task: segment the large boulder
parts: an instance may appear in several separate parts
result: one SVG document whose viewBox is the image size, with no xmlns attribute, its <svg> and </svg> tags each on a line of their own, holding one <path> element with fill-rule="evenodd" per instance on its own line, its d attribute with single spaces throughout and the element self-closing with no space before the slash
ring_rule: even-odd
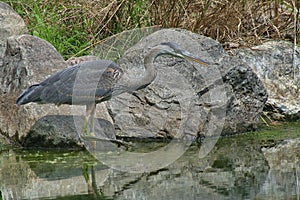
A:
<svg viewBox="0 0 300 200">
<path fill-rule="evenodd" d="M 3 63 L 0 67 L 1 72 L 0 79 L 0 85 L 1 87 L 0 94 L 18 93 L 30 86 L 30 85 L 38 83 L 44 80 L 48 76 L 53 73 L 68 66 L 62 57 L 53 46 L 48 42 L 37 37 L 29 35 L 19 35 L 7 38 L 7 45 L 3 60 Z"/>
<path fill-rule="evenodd" d="M 126 52 L 123 57 L 119 60 L 119 64 L 123 67 L 127 74 L 122 81 L 131 81 L 139 79 L 144 71 L 143 63 L 145 55 L 149 52 L 150 48 L 163 42 L 173 41 L 185 49 L 194 54 L 211 63 L 210 66 L 206 67 L 196 63 L 183 61 L 179 59 L 165 56 L 159 57 L 155 63 L 157 70 L 157 78 L 146 88 L 133 93 L 133 95 L 127 94 L 114 98 L 110 101 L 110 110 L 114 119 L 116 126 L 119 130 L 118 134 L 122 136 L 131 137 L 158 137 L 169 138 L 180 137 L 189 135 L 192 139 L 198 136 L 227 135 L 239 133 L 255 129 L 267 98 L 267 94 L 263 85 L 249 65 L 240 58 L 228 55 L 219 43 L 210 38 L 195 34 L 185 30 L 173 29 L 165 29 L 156 32 L 144 38 Z"/>
<path fill-rule="evenodd" d="M 299 81 L 300 77 L 299 73 L 300 61 L 300 49 L 296 46 L 294 50 L 294 46 L 291 42 L 281 41 L 270 41 L 258 46 L 253 47 L 233 50 L 231 53 L 247 63 L 256 73 L 265 86 L 269 97 L 266 106 L 266 111 L 271 111 L 270 113 L 271 117 L 278 119 L 280 116 L 290 120 L 295 120 L 300 119 L 299 86 Z"/>
<path fill-rule="evenodd" d="M 52 45 L 45 41 L 36 37 L 28 35 L 21 35 L 17 36 L 13 36 L 7 39 L 7 47 L 3 59 L 3 63 L 0 67 L 0 94 L 2 100 L 0 106 L 0 114 L 1 118 L 0 129 L 2 133 L 10 137 L 18 137 L 15 139 L 20 139 L 21 137 L 25 136 L 37 119 L 50 112 L 58 113 L 57 107 L 52 105 L 45 107 L 32 104 L 24 106 L 18 107 L 15 103 L 18 96 L 25 89 L 31 85 L 39 82 L 44 79 L 50 74 L 58 70 L 66 67 L 67 65 L 61 56 L 60 56 Z"/>
</svg>

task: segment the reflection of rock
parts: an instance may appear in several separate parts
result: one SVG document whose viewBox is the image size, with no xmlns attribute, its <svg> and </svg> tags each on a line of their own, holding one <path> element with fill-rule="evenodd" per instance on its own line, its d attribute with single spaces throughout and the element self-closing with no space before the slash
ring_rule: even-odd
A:
<svg viewBox="0 0 300 200">
<path fill-rule="evenodd" d="M 203 159 L 199 159 L 197 155 L 199 150 L 198 148 L 194 146 L 187 150 L 185 154 L 173 163 L 168 166 L 149 173 L 138 174 L 115 171 L 109 177 L 107 183 L 101 188 L 105 195 L 117 195 L 118 199 L 211 199 L 213 196 L 213 199 L 254 199 L 265 181 L 268 171 L 268 167 L 263 155 L 254 144 L 245 143 L 234 140 L 220 141 L 209 155 Z M 159 162 L 155 160 L 161 155 L 153 156 L 154 162 Z M 143 163 L 146 165 L 151 165 L 151 163 Z"/>
<path fill-rule="evenodd" d="M 289 42 L 279 41 L 270 41 L 272 42 L 267 42 L 259 46 L 253 47 L 250 49 L 237 49 L 232 51 L 232 53 L 250 65 L 262 81 L 268 93 L 269 97 L 267 103 L 268 107 L 275 109 L 275 113 L 281 112 L 282 114 L 287 116 L 287 118 L 298 119 L 300 118 L 299 89 L 298 80 L 299 82 L 300 55 L 300 51 L 299 47 L 296 47 L 295 56 L 293 56 L 293 44 Z M 293 58 L 295 65 L 295 69 L 293 69 Z"/>
<path fill-rule="evenodd" d="M 129 79 L 133 80 L 137 79 L 143 72 L 143 58 L 150 48 L 162 42 L 171 41 L 175 42 L 189 51 L 212 63 L 209 67 L 205 67 L 191 61 L 187 62 L 166 56 L 158 58 L 155 64 L 158 68 L 157 72 L 158 76 L 153 83 L 143 90 L 135 92 L 135 96 L 125 95 L 111 99 L 111 108 L 115 122 L 121 130 L 122 134 L 135 137 L 178 137 L 178 130 L 182 129 L 187 133 L 195 137 L 197 133 L 205 135 L 214 135 L 218 134 L 223 130 L 223 134 L 233 134 L 255 128 L 261 111 L 267 98 L 266 92 L 262 84 L 250 67 L 239 58 L 230 56 L 225 53 L 221 45 L 212 39 L 183 30 L 171 29 L 165 29 L 154 33 L 146 37 L 127 51 L 119 62 L 122 67 L 126 69 L 129 74 Z M 223 122 L 226 114 L 226 120 L 224 125 Z"/>
<path fill-rule="evenodd" d="M 37 176 L 31 170 L 27 162 L 22 162 L 20 158 L 17 156 L 15 152 L 11 151 L 6 151 L 8 152 L 2 151 L 4 152 L 0 152 L 0 181 L 1 179 L 0 186 L 0 199 L 20 199 L 20 194 L 22 193 L 25 186 L 33 184 L 37 179 Z"/>
<path fill-rule="evenodd" d="M 275 197 L 282 199 L 296 199 L 299 194 L 300 164 L 300 138 L 295 139 L 291 139 L 284 141 L 280 144 L 274 147 L 267 149 L 263 149 L 264 155 L 270 167 L 270 170 L 267 178 L 261 191 L 261 195 L 267 195 Z"/>
<path fill-rule="evenodd" d="M 87 180 L 85 180 L 84 175 L 90 175 L 89 181 L 93 181 L 96 186 L 97 190 L 103 192 L 103 196 L 109 196 L 115 199 L 206 199 L 213 197 L 216 199 L 254 199 L 265 181 L 268 170 L 267 164 L 263 155 L 254 144 L 237 140 L 231 138 L 231 140 L 220 140 L 212 152 L 206 157 L 202 159 L 197 158 L 199 148 L 195 146 L 190 147 L 182 157 L 165 167 L 151 172 L 137 173 L 122 172 L 101 164 L 106 161 L 99 158 L 97 162 L 87 151 L 39 151 L 0 153 L 0 190 L 2 190 L 2 195 L 9 195 L 13 192 L 13 197 L 42 199 L 43 198 L 54 198 L 58 196 L 81 195 L 87 195 Z M 152 143 L 139 143 L 142 152 L 148 152 L 158 148 Z M 158 163 L 159 159 L 165 159 L 160 155 L 153 156 L 153 161 Z M 99 152 L 104 157 L 108 157 L 112 156 L 112 152 L 107 153 Z M 140 164 L 151 165 L 151 163 L 142 163 Z M 120 163 L 121 166 L 128 163 Z M 90 167 L 84 171 L 86 166 Z M 120 155 L 124 155 L 119 151 Z"/>
<path fill-rule="evenodd" d="M 82 172 L 85 167 L 90 166 L 84 173 L 90 175 L 89 181 L 95 181 L 98 191 L 103 192 L 103 196 L 115 199 L 208 199 L 216 199 L 297 199 L 299 188 L 299 149 L 300 139 L 289 140 L 275 147 L 261 151 L 260 146 L 256 141 L 246 141 L 241 138 L 227 138 L 219 140 L 216 146 L 205 158 L 199 159 L 198 154 L 200 149 L 196 146 L 191 146 L 183 156 L 169 165 L 151 172 L 135 173 L 122 172 L 100 164 L 104 161 L 99 158 L 98 162 L 86 151 L 36 151 L 0 152 L 0 189 L 3 197 L 12 196 L 2 199 L 14 199 L 18 197 L 26 199 L 33 198 L 37 199 L 48 198 L 54 198 L 58 196 L 70 196 L 88 195 L 87 184 Z M 145 153 L 155 151 L 162 146 L 156 146 L 165 144 L 139 143 L 140 147 L 139 151 Z M 158 164 L 157 158 L 164 158 L 157 154 L 152 160 Z M 111 156 L 112 152 L 108 153 L 98 152 L 105 157 Z M 140 163 L 148 166 L 152 163 Z M 124 155 L 120 151 L 120 156 Z M 93 174 L 92 166 L 95 170 Z M 119 163 L 123 165 L 128 163 Z M 92 174 L 95 178 L 91 178 Z"/>
<path fill-rule="evenodd" d="M 264 154 L 268 162 L 271 169 L 285 171 L 292 171 L 296 168 L 300 169 L 300 138 L 296 138 L 298 139 L 291 139 L 283 141 L 283 142 L 276 146 L 268 149 L 263 149 Z"/>
</svg>

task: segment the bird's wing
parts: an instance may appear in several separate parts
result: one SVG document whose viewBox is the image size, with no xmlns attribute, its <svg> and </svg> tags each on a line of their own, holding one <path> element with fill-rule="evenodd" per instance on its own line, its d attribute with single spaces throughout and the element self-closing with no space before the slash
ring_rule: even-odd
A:
<svg viewBox="0 0 300 200">
<path fill-rule="evenodd" d="M 116 79 L 116 71 L 122 71 L 118 66 L 118 65 L 111 61 L 101 60 L 96 60 L 78 64 L 58 72 L 54 74 L 41 83 L 40 85 L 43 86 L 43 91 L 41 97 L 42 101 L 50 103 L 63 104 L 85 104 L 90 102 L 95 101 L 95 96 L 97 102 L 102 101 L 108 96 L 111 90 L 112 85 Z"/>
<path fill-rule="evenodd" d="M 52 75 L 39 84 L 33 85 L 21 94 L 16 103 L 20 105 L 32 102 L 62 104 L 88 104 L 96 101 L 96 103 L 107 100 L 111 97 L 111 92 L 113 86 L 123 73 L 122 69 L 114 62 L 106 60 L 95 60 L 78 64 L 57 72 Z"/>
<path fill-rule="evenodd" d="M 40 96 L 41 102 L 48 103 L 62 104 L 65 103 L 71 104 L 72 102 L 72 98 L 70 98 L 72 93 L 72 86 L 76 77 L 76 75 L 80 67 L 79 65 L 75 65 L 73 66 L 57 72 L 53 74 L 42 82 L 40 83 L 40 87 L 42 87 L 42 91 L 40 92 Z"/>
</svg>

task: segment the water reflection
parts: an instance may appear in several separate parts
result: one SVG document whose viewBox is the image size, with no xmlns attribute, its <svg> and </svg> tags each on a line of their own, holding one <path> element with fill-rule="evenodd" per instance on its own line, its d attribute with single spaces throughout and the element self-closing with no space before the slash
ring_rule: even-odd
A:
<svg viewBox="0 0 300 200">
<path fill-rule="evenodd" d="M 99 162 L 88 151 L 66 151 L 58 150 L 54 151 L 20 150 L 11 150 L 0 152 L 0 191 L 3 199 L 299 199 L 299 171 L 296 164 L 291 170 L 287 169 L 269 167 L 271 157 L 261 150 L 261 146 L 257 144 L 252 144 L 231 138 L 220 140 L 217 145 L 209 155 L 199 160 L 198 155 L 199 147 L 195 145 L 190 147 L 188 151 L 175 162 L 168 166 L 155 171 L 142 173 L 130 173 L 114 170 Z M 162 147 L 163 143 L 141 143 L 136 151 L 152 151 L 155 146 Z"/>
</svg>

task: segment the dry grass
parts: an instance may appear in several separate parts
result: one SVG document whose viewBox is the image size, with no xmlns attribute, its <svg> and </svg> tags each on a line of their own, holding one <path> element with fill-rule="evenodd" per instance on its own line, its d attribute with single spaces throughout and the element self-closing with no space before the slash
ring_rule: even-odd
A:
<svg viewBox="0 0 300 200">
<path fill-rule="evenodd" d="M 294 19 L 292 2 L 285 1 L 247 0 L 215 1 L 207 0 L 199 1 L 181 0 L 172 5 L 165 1 L 155 1 L 152 11 L 156 23 L 160 24 L 164 27 L 180 27 L 185 28 L 197 33 L 200 33 L 213 38 L 223 43 L 228 42 L 235 42 L 250 46 L 260 43 L 267 39 L 290 39 L 294 37 Z"/>
<path fill-rule="evenodd" d="M 300 1 L 286 0 L 229 0 L 225 1 L 213 0 L 138 0 L 134 1 L 124 0 L 115 0 L 111 1 L 105 0 L 80 0 L 32 1 L 29 3 L 25 0 L 7 0 L 23 17 L 32 32 L 36 31 L 38 22 L 37 17 L 41 19 L 48 26 L 58 26 L 62 31 L 55 34 L 64 34 L 71 38 L 74 33 L 84 33 L 84 39 L 79 38 L 77 42 L 85 42 L 84 49 L 87 49 L 94 44 L 107 37 L 123 31 L 139 27 L 147 27 L 157 25 L 166 28 L 175 27 L 182 28 L 211 37 L 224 44 L 229 42 L 247 46 L 252 46 L 270 39 L 282 39 L 294 41 L 292 39 L 299 37 L 299 32 L 295 27 L 295 19 L 299 19 L 299 13 Z"/>
</svg>

